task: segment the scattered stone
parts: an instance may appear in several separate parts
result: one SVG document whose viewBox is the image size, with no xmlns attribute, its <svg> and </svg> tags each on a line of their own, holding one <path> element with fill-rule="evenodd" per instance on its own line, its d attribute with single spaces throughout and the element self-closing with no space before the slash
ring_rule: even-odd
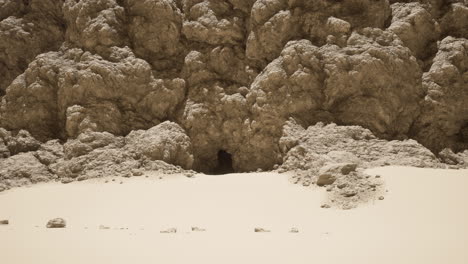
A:
<svg viewBox="0 0 468 264">
<path fill-rule="evenodd" d="M 133 169 L 132 172 L 133 176 L 142 176 L 144 173 L 142 170 L 138 169 Z"/>
<path fill-rule="evenodd" d="M 62 178 L 61 181 L 61 183 L 66 184 L 70 183 L 74 181 L 74 179 L 70 178 Z"/>
<path fill-rule="evenodd" d="M 8 225 L 9 224 L 9 220 L 0 220 L 0 225 Z"/>
<path fill-rule="evenodd" d="M 380 175 L 376 175 L 375 178 L 381 178 L 381 176 Z"/>
<path fill-rule="evenodd" d="M 357 193 L 358 192 L 354 189 L 346 189 L 343 193 L 342 191 L 342 195 L 345 197 L 352 197 L 356 195 Z"/>
<path fill-rule="evenodd" d="M 160 231 L 160 233 L 176 233 L 177 231 L 177 229 L 175 228 L 171 228 L 164 230 Z"/>
<path fill-rule="evenodd" d="M 337 187 L 340 189 L 342 189 L 348 186 L 348 184 L 346 183 L 340 183 L 342 184 L 338 184 Z"/>
<path fill-rule="evenodd" d="M 197 227 L 193 227 L 190 229 L 194 232 L 204 232 L 207 230 L 202 228 Z"/>
<path fill-rule="evenodd" d="M 62 218 L 56 218 L 49 221 L 48 222 L 46 226 L 48 228 L 65 228 L 66 226 L 66 221 Z"/>
<path fill-rule="evenodd" d="M 83 175 L 82 175 L 78 177 L 77 176 L 77 181 L 83 181 L 87 179 L 87 176 Z"/>
<path fill-rule="evenodd" d="M 327 204 L 323 204 L 322 203 L 321 208 L 325 208 L 326 209 L 331 208 L 331 206 Z"/>
<path fill-rule="evenodd" d="M 326 189 L 327 192 L 329 192 L 333 191 L 334 187 L 335 186 L 328 186 Z"/>
<path fill-rule="evenodd" d="M 254 232 L 261 232 L 259 233 L 265 232 L 269 232 L 271 231 L 263 228 L 257 228 L 259 227 L 255 228 L 254 227 Z"/>
<path fill-rule="evenodd" d="M 380 200 L 384 200 L 384 196 L 379 196 L 378 200 L 379 199 Z"/>
<path fill-rule="evenodd" d="M 123 184 L 123 181 L 120 181 L 120 184 Z"/>
<path fill-rule="evenodd" d="M 332 184 L 336 181 L 336 177 L 334 175 L 330 174 L 321 174 L 318 179 L 316 183 L 319 186 L 324 186 Z"/>
<path fill-rule="evenodd" d="M 102 225 L 101 226 L 100 224 L 99 229 L 103 230 L 107 230 L 111 228 L 110 227 Z"/>
<path fill-rule="evenodd" d="M 299 233 L 299 232 L 298 228 L 292 227 L 294 228 L 291 228 L 289 232 L 292 233 Z"/>
</svg>

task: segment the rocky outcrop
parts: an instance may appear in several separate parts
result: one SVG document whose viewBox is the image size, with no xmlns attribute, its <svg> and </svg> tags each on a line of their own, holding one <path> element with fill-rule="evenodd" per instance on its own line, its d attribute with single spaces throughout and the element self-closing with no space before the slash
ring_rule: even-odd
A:
<svg viewBox="0 0 468 264">
<path fill-rule="evenodd" d="M 414 140 L 405 140 L 401 141 L 395 140 L 390 141 L 379 139 L 368 130 L 358 126 L 338 126 L 334 124 L 327 125 L 319 123 L 306 129 L 293 121 L 288 121 L 284 127 L 282 136 L 279 144 L 284 157 L 280 168 L 284 171 L 297 169 L 302 170 L 314 170 L 317 175 L 320 169 L 328 163 L 338 164 L 347 163 L 356 164 L 360 167 L 373 167 L 391 165 L 425 167 L 445 167 L 433 153 Z"/>
<path fill-rule="evenodd" d="M 151 160 L 161 160 L 170 164 L 178 165 L 186 169 L 191 169 L 194 161 L 192 152 L 192 147 L 190 139 L 181 127 L 175 123 L 167 121 L 145 131 L 142 130 L 132 131 L 126 138 L 127 149 L 132 152 L 138 153 L 146 157 Z"/>
<path fill-rule="evenodd" d="M 185 81 L 179 78 L 163 80 L 154 78 L 149 63 L 135 57 L 129 48 L 112 47 L 109 61 L 98 55 L 75 48 L 41 55 L 31 64 L 26 72 L 17 78 L 9 88 L 9 92 L 4 96 L 0 112 L 0 120 L 4 127 L 11 130 L 22 128 L 26 129 L 40 139 L 62 137 L 74 137 L 87 130 L 96 131 L 105 131 L 118 135 L 124 135 L 135 129 L 142 128 L 146 129 L 158 123 L 172 114 L 184 97 L 185 91 Z"/>
<path fill-rule="evenodd" d="M 6 89 L 16 77 L 25 71 L 29 64 L 38 55 L 45 52 L 58 49 L 62 43 L 64 38 L 64 22 L 61 10 L 62 8 L 63 0 L 38 0 L 30 1 L 4 0 L 0 2 L 0 56 L 0 96 L 4 95 Z"/>
<path fill-rule="evenodd" d="M 316 45 L 323 45 L 327 40 L 328 36 L 332 36 L 332 39 L 337 37 L 346 39 L 350 32 L 351 28 L 358 29 L 368 27 L 383 28 L 390 15 L 390 7 L 388 1 L 382 0 L 375 1 L 365 0 L 339 1 L 331 1 L 323 0 L 315 1 L 297 0 L 293 1 L 279 0 L 258 0 L 252 7 L 250 23 L 251 33 L 250 31 L 246 45 L 246 53 L 251 59 L 271 61 L 279 55 L 284 45 L 289 41 L 295 39 L 309 39 Z"/>
<path fill-rule="evenodd" d="M 21 153 L 5 159 L 0 159 L 0 182 L 6 185 L 7 189 L 15 186 L 19 186 L 31 183 L 36 183 L 40 182 L 47 181 L 55 177 L 49 171 L 47 166 L 43 164 L 31 153 Z"/>
<path fill-rule="evenodd" d="M 254 154 L 245 156 L 245 163 L 251 163 L 255 160 L 260 167 L 269 168 L 276 162 L 280 162 L 279 149 L 277 143 L 281 135 L 282 126 L 289 117 L 293 117 L 306 127 L 319 121 L 332 122 L 349 125 L 354 124 L 369 128 L 381 137 L 392 138 L 404 138 L 420 111 L 419 102 L 424 98 L 424 92 L 420 82 L 422 74 L 415 59 L 408 49 L 401 47 L 401 41 L 393 34 L 377 29 L 366 28 L 351 35 L 347 42 L 347 47 L 342 49 L 335 45 L 326 45 L 319 48 L 305 40 L 289 42 L 279 58 L 270 63 L 251 85 L 251 90 L 247 97 L 247 102 L 251 109 L 252 115 L 250 138 L 259 138 L 242 146 L 248 154 L 249 148 L 258 150 L 269 155 L 260 157 Z"/>
<path fill-rule="evenodd" d="M 439 38 L 440 33 L 440 29 L 439 25 L 429 12 L 425 9 L 423 5 L 419 3 L 414 2 L 412 3 L 396 3 L 391 5 L 392 11 L 392 21 L 390 27 L 387 29 L 393 32 L 403 41 L 404 45 L 410 49 L 415 57 L 421 59 L 425 59 L 433 54 L 436 49 L 436 42 Z"/>
<path fill-rule="evenodd" d="M 424 102 L 423 110 L 414 127 L 415 138 L 424 145 L 427 146 L 437 153 L 444 148 L 448 147 L 456 151 L 460 151 L 468 148 L 468 106 L 466 103 L 468 99 L 468 40 L 448 37 L 439 42 L 439 50 L 429 71 L 424 73 L 423 82 L 424 87 L 427 92 Z"/>
<path fill-rule="evenodd" d="M 80 0 L 32 0 L 24 1 L 0 0 L 0 127 L 7 130 L 0 130 L 0 162 L 16 162 L 15 155 L 31 155 L 55 177 L 69 181 L 113 173 L 126 175 L 142 168 L 166 168 L 166 163 L 210 173 L 222 167 L 224 171 L 248 171 L 273 168 L 275 164 L 288 168 L 292 156 L 307 160 L 307 156 L 296 154 L 284 139 L 304 134 L 303 130 L 328 130 L 327 126 L 316 127 L 317 121 L 353 131 L 355 125 L 371 131 L 370 141 L 383 148 L 396 144 L 397 148 L 421 150 L 412 154 L 423 155 L 413 160 L 404 155 L 405 164 L 421 165 L 439 162 L 412 139 L 416 140 L 437 154 L 447 147 L 457 156 L 468 148 L 466 55 L 467 4 L 465 0 L 444 1 L 438 0 L 403 1 L 383 0 L 310 1 L 302 0 Z M 399 157 L 384 152 L 393 163 Z M 288 126 L 290 119 L 299 126 L 295 128 Z M 374 160 L 366 160 L 370 164 L 382 164 Z"/>
</svg>

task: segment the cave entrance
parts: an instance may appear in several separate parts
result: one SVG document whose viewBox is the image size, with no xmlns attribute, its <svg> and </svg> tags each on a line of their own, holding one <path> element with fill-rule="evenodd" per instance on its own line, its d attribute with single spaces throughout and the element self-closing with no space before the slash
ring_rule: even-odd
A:
<svg viewBox="0 0 468 264">
<path fill-rule="evenodd" d="M 217 154 L 217 165 L 214 169 L 212 173 L 214 175 L 233 173 L 234 171 L 232 164 L 232 155 L 224 150 L 219 150 Z"/>
</svg>

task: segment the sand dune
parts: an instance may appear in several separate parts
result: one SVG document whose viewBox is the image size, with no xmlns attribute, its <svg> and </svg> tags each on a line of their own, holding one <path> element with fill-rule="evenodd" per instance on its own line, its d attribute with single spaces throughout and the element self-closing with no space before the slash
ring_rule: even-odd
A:
<svg viewBox="0 0 468 264">
<path fill-rule="evenodd" d="M 442 170 L 396 167 L 369 169 L 368 173 L 383 175 L 388 191 L 384 200 L 364 205 L 352 210 L 324 209 L 319 207 L 325 199 L 325 190 L 309 188 L 289 183 L 285 174 L 267 173 L 232 174 L 217 176 L 198 175 L 194 178 L 172 175 L 152 175 L 148 178 L 119 178 L 114 182 L 104 183 L 108 178 L 69 184 L 46 184 L 14 189 L 0 194 L 0 219 L 10 219 L 10 225 L 0 227 L 0 252 L 2 263 L 14 264 L 31 263 L 410 263 L 436 263 L 467 264 L 468 260 L 468 170 Z M 45 229 L 47 221 L 57 216 L 67 219 L 67 229 Z M 177 227 L 176 234 L 161 234 L 160 230 Z M 254 227 L 269 229 L 270 233 L 254 233 Z M 204 228 L 206 232 L 192 232 L 192 227 Z M 300 233 L 288 233 L 294 226 Z M 107 230 L 99 229 L 100 225 L 109 226 Z"/>
</svg>

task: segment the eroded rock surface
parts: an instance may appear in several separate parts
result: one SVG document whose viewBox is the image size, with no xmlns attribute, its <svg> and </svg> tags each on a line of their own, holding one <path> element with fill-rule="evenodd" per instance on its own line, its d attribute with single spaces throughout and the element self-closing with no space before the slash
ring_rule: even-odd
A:
<svg viewBox="0 0 468 264">
<path fill-rule="evenodd" d="M 0 0 L 0 153 L 1 189 L 14 185 L 12 178 L 27 182 L 56 179 L 66 182 L 113 174 L 125 176 L 141 170 L 156 169 L 180 172 L 187 168 L 210 173 L 221 167 L 226 171 L 247 171 L 272 169 L 275 164 L 284 170 L 320 168 L 329 163 L 355 163 L 360 167 L 393 164 L 419 166 L 441 166 L 442 161 L 461 168 L 468 147 L 467 0 L 424 0 L 416 1 L 358 0 L 335 1 L 329 0 L 144 0 L 32 0 L 24 1 Z M 345 194 L 354 198 L 352 188 Z M 23 159 L 28 166 L 19 168 Z"/>
</svg>

